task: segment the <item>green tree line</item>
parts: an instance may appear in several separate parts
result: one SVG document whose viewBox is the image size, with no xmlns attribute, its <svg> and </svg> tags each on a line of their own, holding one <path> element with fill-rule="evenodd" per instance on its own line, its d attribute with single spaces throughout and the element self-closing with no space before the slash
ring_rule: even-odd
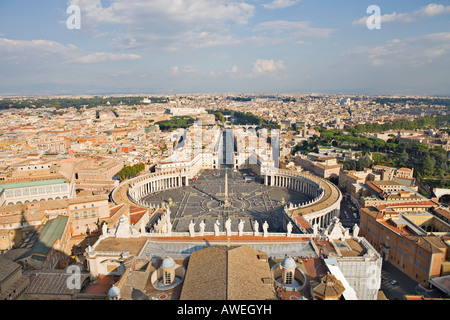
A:
<svg viewBox="0 0 450 320">
<path fill-rule="evenodd" d="M 368 157 L 363 157 L 355 162 L 344 163 L 344 169 L 361 170 L 374 164 L 378 164 L 396 167 L 403 167 L 414 168 L 416 172 L 424 178 L 431 179 L 435 179 L 445 181 L 449 175 L 450 163 L 447 159 L 447 154 L 446 150 L 438 146 L 432 147 L 419 143 L 400 143 L 394 134 L 386 141 L 376 138 L 369 138 L 355 133 L 351 134 L 349 131 L 332 129 L 334 130 L 321 130 L 320 137 L 316 135 L 294 148 L 292 152 L 294 155 L 296 151 L 311 152 L 318 152 L 318 148 L 323 145 L 328 145 L 362 152 L 363 154 L 372 153 L 373 157 L 373 161 Z"/>
<path fill-rule="evenodd" d="M 121 169 L 118 174 L 120 181 L 133 178 L 137 176 L 138 174 L 144 170 L 145 170 L 145 164 L 143 163 L 139 163 L 132 166 L 126 166 Z"/>
<path fill-rule="evenodd" d="M 111 106 L 117 106 L 121 104 L 126 105 L 141 105 L 144 98 L 145 97 L 138 96 L 134 97 L 108 97 L 104 99 L 103 97 L 81 98 L 38 99 L 25 99 L 18 101 L 11 99 L 0 99 L 0 109 L 8 109 L 12 108 L 19 109 L 34 106 L 37 108 L 49 107 L 50 108 L 64 109 L 73 107 L 79 109 L 85 106 L 92 108 L 106 105 L 108 101 Z M 150 97 L 151 103 L 167 103 L 168 99 L 164 97 Z"/>
<path fill-rule="evenodd" d="M 174 116 L 169 120 L 165 120 L 156 122 L 155 124 L 159 125 L 160 129 L 161 130 L 165 131 L 169 130 L 174 130 L 180 128 L 187 128 L 195 122 L 195 121 L 196 120 L 191 117 L 187 116 Z"/>
</svg>

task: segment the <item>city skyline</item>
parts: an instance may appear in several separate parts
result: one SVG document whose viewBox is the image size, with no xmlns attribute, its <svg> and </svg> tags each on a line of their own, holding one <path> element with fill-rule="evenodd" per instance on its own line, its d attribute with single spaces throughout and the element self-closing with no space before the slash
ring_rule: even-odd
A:
<svg viewBox="0 0 450 320">
<path fill-rule="evenodd" d="M 443 1 L 414 1 L 390 3 L 386 1 L 347 1 L 339 5 L 331 1 L 294 0 L 198 1 L 101 1 L 69 0 L 57 4 L 52 1 L 24 1 L 0 3 L 0 71 L 3 76 L 0 82 L 0 95 L 116 94 L 225 93 L 312 93 L 438 95 L 449 95 L 450 84 L 446 71 L 450 65 L 449 52 L 450 6 Z M 365 24 L 371 14 L 366 11 L 373 4 L 379 6 L 381 13 L 381 29 L 370 30 Z M 80 7 L 80 29 L 69 30 L 66 22 L 72 14 L 66 12 L 71 4 Z"/>
</svg>

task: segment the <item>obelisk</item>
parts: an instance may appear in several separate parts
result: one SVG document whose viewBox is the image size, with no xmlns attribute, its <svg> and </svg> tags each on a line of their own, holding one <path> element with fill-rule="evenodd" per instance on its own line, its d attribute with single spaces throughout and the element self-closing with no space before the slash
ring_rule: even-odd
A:
<svg viewBox="0 0 450 320">
<path fill-rule="evenodd" d="M 229 206 L 228 195 L 228 180 L 227 169 L 226 167 L 225 178 L 225 194 L 224 207 L 228 207 Z"/>
</svg>

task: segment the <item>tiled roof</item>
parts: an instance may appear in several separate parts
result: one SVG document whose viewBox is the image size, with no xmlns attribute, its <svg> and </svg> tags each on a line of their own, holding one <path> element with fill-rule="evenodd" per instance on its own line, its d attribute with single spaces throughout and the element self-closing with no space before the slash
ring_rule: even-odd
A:
<svg viewBox="0 0 450 320">
<path fill-rule="evenodd" d="M 311 286 L 315 294 L 319 294 L 323 297 L 340 297 L 345 290 L 345 287 L 343 286 L 341 281 L 336 278 L 333 274 L 326 274 L 326 275 L 311 280 Z"/>
<path fill-rule="evenodd" d="M 1 256 L 0 257 L 0 284 L 13 273 L 18 269 L 22 268 L 21 267 L 18 263 L 12 261 Z"/>
<path fill-rule="evenodd" d="M 47 222 L 44 228 L 39 236 L 37 243 L 33 249 L 31 254 L 47 255 L 51 248 L 57 240 L 61 238 L 65 228 L 68 220 L 68 216 L 60 216 L 56 218 Z"/>
<path fill-rule="evenodd" d="M 189 262 L 180 298 L 182 300 L 257 300 L 274 299 L 274 291 L 273 282 L 267 283 L 264 279 L 272 279 L 269 266 L 266 259 L 267 255 L 263 252 L 246 247 L 237 247 L 213 246 L 192 253 Z"/>
</svg>

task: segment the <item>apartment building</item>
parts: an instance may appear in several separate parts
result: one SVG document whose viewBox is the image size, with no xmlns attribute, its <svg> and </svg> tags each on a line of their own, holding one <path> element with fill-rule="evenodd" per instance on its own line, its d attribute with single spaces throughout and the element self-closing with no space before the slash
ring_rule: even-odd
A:
<svg viewBox="0 0 450 320">
<path fill-rule="evenodd" d="M 412 279 L 427 287 L 430 279 L 441 276 L 442 266 L 446 259 L 446 255 L 448 250 L 448 246 L 439 236 L 426 232 L 426 225 L 436 218 L 427 212 L 425 208 L 419 208 L 414 202 L 407 204 L 401 204 L 397 206 L 387 206 L 369 207 L 361 209 L 360 232 L 369 242 L 382 256 L 384 260 L 390 262 Z M 450 227 L 444 225 L 448 232 Z"/>
<path fill-rule="evenodd" d="M 310 153 L 306 156 L 302 155 L 297 155 L 294 160 L 296 166 L 301 166 L 304 170 L 309 172 L 322 178 L 332 178 L 330 177 L 338 178 L 342 169 L 342 165 L 337 163 L 337 158 L 332 156 L 326 156 L 314 153 Z"/>
</svg>

